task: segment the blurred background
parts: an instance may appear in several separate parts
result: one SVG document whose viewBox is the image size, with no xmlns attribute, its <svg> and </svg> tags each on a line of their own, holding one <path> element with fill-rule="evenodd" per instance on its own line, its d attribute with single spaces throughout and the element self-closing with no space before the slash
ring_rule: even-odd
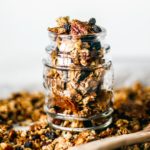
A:
<svg viewBox="0 0 150 150">
<path fill-rule="evenodd" d="M 111 46 L 111 50 L 115 72 L 115 85 L 119 86 L 124 84 L 127 85 L 136 80 L 142 80 L 146 85 L 150 83 L 150 0 L 91 0 L 73 0 L 75 1 L 67 0 L 43 0 L 45 1 L 37 0 L 0 0 L 0 90 L 0 94 L 5 94 L 11 91 L 14 91 L 22 89 L 42 89 L 42 73 L 43 69 L 42 62 L 42 58 L 45 52 L 45 48 L 49 43 L 47 31 L 47 26 L 55 26 L 55 19 L 61 16 L 69 16 L 72 18 L 76 18 L 84 20 L 88 20 L 89 18 L 94 17 L 97 19 L 97 24 L 104 26 L 108 32 L 106 40 Z"/>
</svg>

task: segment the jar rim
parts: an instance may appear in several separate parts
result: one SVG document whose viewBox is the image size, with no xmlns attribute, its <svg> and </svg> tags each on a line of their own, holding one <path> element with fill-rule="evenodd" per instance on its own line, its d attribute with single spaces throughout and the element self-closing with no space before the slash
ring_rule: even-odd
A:
<svg viewBox="0 0 150 150">
<path fill-rule="evenodd" d="M 75 36 L 74 36 L 70 34 L 59 34 L 49 31 L 48 32 L 48 36 L 51 37 L 55 37 L 59 36 L 61 38 L 67 38 L 78 37 L 82 37 L 91 36 L 95 35 L 93 36 L 104 38 L 106 36 L 107 32 L 105 28 L 101 26 L 100 27 L 102 31 L 98 33 L 83 35 L 79 36 L 81 35 L 77 36 L 79 35 Z"/>
</svg>

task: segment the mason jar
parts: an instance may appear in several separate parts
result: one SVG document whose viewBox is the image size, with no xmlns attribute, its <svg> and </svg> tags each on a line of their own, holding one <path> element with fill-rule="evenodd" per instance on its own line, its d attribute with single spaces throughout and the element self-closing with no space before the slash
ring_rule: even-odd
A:
<svg viewBox="0 0 150 150">
<path fill-rule="evenodd" d="M 44 108 L 47 114 L 47 118 L 49 123 L 53 128 L 70 131 L 81 131 L 89 129 L 95 129 L 93 130 L 101 129 L 105 128 L 111 124 L 112 120 L 112 115 L 113 111 L 112 107 L 113 95 L 113 70 L 112 63 L 110 55 L 110 47 L 107 43 L 106 45 L 104 40 L 106 35 L 106 30 L 102 27 L 102 32 L 90 35 L 81 36 L 63 35 L 58 35 L 49 31 L 50 44 L 46 48 L 46 56 L 43 60 L 44 68 L 43 77 L 44 81 L 43 83 L 46 93 L 45 105 Z"/>
</svg>

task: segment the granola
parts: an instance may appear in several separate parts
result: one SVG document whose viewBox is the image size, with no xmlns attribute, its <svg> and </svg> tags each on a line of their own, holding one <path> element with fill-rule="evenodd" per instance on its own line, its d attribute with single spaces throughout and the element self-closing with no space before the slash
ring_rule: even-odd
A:
<svg viewBox="0 0 150 150">
<path fill-rule="evenodd" d="M 52 44 L 45 49 L 48 53 L 48 58 L 44 60 L 44 86 L 47 92 L 46 105 L 47 106 L 46 110 L 49 116 L 51 124 L 56 124 L 63 127 L 77 127 L 75 128 L 83 127 L 81 128 L 87 127 L 87 121 L 88 123 L 88 127 L 99 126 L 107 122 L 111 117 L 111 115 L 104 119 L 100 117 L 100 114 L 110 111 L 111 101 L 113 98 L 112 82 L 113 78 L 112 74 L 112 65 L 111 60 L 107 60 L 105 57 L 107 54 L 107 49 L 104 45 L 101 40 L 101 34 L 105 31 L 103 28 L 96 25 L 96 20 L 92 17 L 88 22 L 84 22 L 76 19 L 70 20 L 70 17 L 61 17 L 57 19 L 57 26 L 52 28 L 48 28 L 51 43 Z M 74 120 L 69 120 L 65 117 L 66 115 L 72 118 Z M 98 115 L 100 120 L 96 123 L 98 119 L 93 118 Z M 107 83 L 107 76 L 111 76 Z M 60 120 L 60 115 L 64 117 Z M 76 119 L 72 117 L 76 115 Z"/>
<path fill-rule="evenodd" d="M 67 150 L 69 147 L 80 144 L 87 143 L 87 142 L 112 136 L 131 133 L 136 132 L 145 128 L 150 122 L 150 114 L 149 110 L 150 96 L 150 88 L 142 85 L 136 82 L 132 87 L 116 89 L 114 92 L 114 101 L 113 105 L 114 111 L 113 116 L 114 120 L 110 127 L 106 129 L 100 130 L 89 130 L 80 132 L 73 132 L 57 130 L 50 127 L 48 122 L 43 120 L 42 118 L 46 118 L 46 115 L 43 109 L 44 101 L 44 94 L 40 92 L 33 93 L 23 92 L 19 92 L 6 99 L 2 99 L 0 102 L 0 108 L 8 108 L 13 102 L 15 106 L 11 109 L 0 109 L 0 150 L 30 150 L 30 149 L 34 150 L 38 149 L 49 150 Z M 122 150 L 137 149 L 150 150 L 150 143 L 147 142 L 142 144 L 137 144 L 120 148 Z M 16 130 L 13 125 L 17 123 L 22 126 L 27 125 L 26 120 L 29 126 L 31 122 L 32 124 L 28 130 Z M 41 112 L 39 118 L 36 120 L 33 119 L 31 114 L 28 114 L 28 110 L 32 110 L 33 112 L 38 109 Z M 20 111 L 20 112 L 16 118 L 15 113 Z M 139 114 L 135 115 L 135 109 Z M 12 117 L 9 116 L 10 112 L 13 114 Z M 145 118 L 140 118 L 142 114 Z M 28 107 L 25 107 L 26 104 L 28 104 Z M 131 105 L 130 109 L 127 108 Z M 140 111 L 142 107 L 142 112 Z M 22 103 L 22 105 L 19 104 Z"/>
</svg>

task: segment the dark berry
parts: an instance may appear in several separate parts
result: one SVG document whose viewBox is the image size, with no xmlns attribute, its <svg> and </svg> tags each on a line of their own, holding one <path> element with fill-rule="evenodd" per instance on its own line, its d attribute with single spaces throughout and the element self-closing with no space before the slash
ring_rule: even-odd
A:
<svg viewBox="0 0 150 150">
<path fill-rule="evenodd" d="M 102 30 L 99 26 L 95 25 L 92 26 L 94 27 L 92 27 L 94 32 L 97 33 L 101 32 Z"/>
<path fill-rule="evenodd" d="M 111 47 L 109 45 L 106 47 L 106 51 L 110 50 Z"/>
<path fill-rule="evenodd" d="M 0 144 L 2 142 L 3 138 L 1 136 L 0 139 Z"/>
<path fill-rule="evenodd" d="M 137 96 L 135 92 L 131 92 L 131 94 L 130 92 L 128 96 L 130 100 L 135 100 L 136 96 Z"/>
<path fill-rule="evenodd" d="M 39 100 L 38 98 L 33 98 L 31 102 L 32 102 L 33 105 L 37 103 Z"/>
<path fill-rule="evenodd" d="M 64 88 L 66 91 L 67 86 L 67 82 L 64 82 Z"/>
<path fill-rule="evenodd" d="M 83 122 L 85 127 L 92 127 L 93 126 L 91 121 L 85 121 Z"/>
<path fill-rule="evenodd" d="M 95 42 L 91 42 L 90 46 L 91 50 L 96 49 L 96 50 L 100 50 L 101 48 L 101 43 L 98 41 L 93 41 Z"/>
<path fill-rule="evenodd" d="M 32 142 L 31 141 L 27 141 L 26 143 L 25 141 L 24 147 L 27 148 L 32 148 Z"/>
<path fill-rule="evenodd" d="M 91 25 L 95 25 L 96 23 L 96 19 L 95 18 L 91 18 L 89 21 L 90 26 Z"/>
<path fill-rule="evenodd" d="M 65 24 L 64 27 L 67 33 L 69 33 L 71 28 L 71 25 L 69 24 Z"/>
<path fill-rule="evenodd" d="M 50 139 L 54 140 L 57 136 L 55 132 L 53 131 L 49 131 L 51 132 L 46 132 L 45 135 L 47 137 Z"/>
<path fill-rule="evenodd" d="M 17 134 L 15 130 L 10 130 L 9 134 L 8 135 L 10 141 L 13 141 L 17 136 Z"/>
<path fill-rule="evenodd" d="M 61 109 L 59 106 L 54 106 L 54 108 L 57 112 L 58 111 Z"/>
<path fill-rule="evenodd" d="M 35 140 L 40 138 L 40 135 L 36 134 L 32 136 L 32 140 Z"/>
<path fill-rule="evenodd" d="M 20 146 L 18 146 L 14 148 L 16 149 L 14 150 L 22 150 L 24 149 Z"/>
<path fill-rule="evenodd" d="M 59 50 L 59 48 L 57 46 L 56 49 L 57 53 Z"/>
<path fill-rule="evenodd" d="M 87 36 L 82 36 L 81 38 L 82 42 L 88 42 L 92 41 L 97 37 L 94 35 L 85 35 Z"/>
<path fill-rule="evenodd" d="M 91 72 L 89 71 L 81 71 L 80 78 L 79 76 L 78 83 L 79 83 L 85 79 L 85 78 L 89 76 Z"/>
</svg>

